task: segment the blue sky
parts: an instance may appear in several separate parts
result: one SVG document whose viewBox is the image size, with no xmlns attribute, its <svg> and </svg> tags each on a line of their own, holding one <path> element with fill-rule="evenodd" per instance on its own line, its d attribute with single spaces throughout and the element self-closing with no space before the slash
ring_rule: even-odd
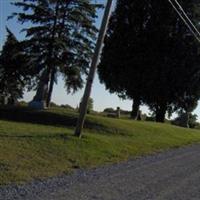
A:
<svg viewBox="0 0 200 200">
<path fill-rule="evenodd" d="M 115 108 L 119 106 L 121 108 L 127 110 L 131 110 L 132 102 L 128 100 L 122 100 L 116 95 L 114 94 L 110 94 L 107 90 L 106 92 L 104 85 L 100 84 L 99 82 L 98 75 L 96 74 L 91 95 L 94 100 L 94 109 L 98 111 L 102 111 L 104 108 L 111 107 Z M 24 38 L 24 34 L 20 32 L 23 27 L 20 23 L 16 22 L 14 19 L 7 21 L 7 18 L 11 13 L 16 11 L 16 8 L 9 3 L 13 1 L 14 0 L 0 0 L 0 49 L 1 49 L 6 37 L 6 32 L 5 28 L 7 25 L 20 41 Z M 61 77 L 60 79 L 59 77 L 58 83 L 55 87 L 53 92 L 52 101 L 56 102 L 58 104 L 68 104 L 74 107 L 78 105 L 81 98 L 83 94 L 83 90 L 80 91 L 72 95 L 67 93 L 63 86 L 64 86 L 64 84 Z M 31 101 L 35 93 L 34 90 L 33 92 L 25 93 L 24 98 L 25 101 Z M 101 21 L 102 17 L 103 11 L 99 11 L 98 14 L 97 25 L 99 25 Z M 149 113 L 148 109 L 144 106 L 143 108 L 142 106 L 142 111 L 148 114 Z M 194 112 L 200 116 L 200 106 L 198 106 L 198 108 Z M 98 0 L 98 2 L 106 2 L 103 0 Z"/>
</svg>

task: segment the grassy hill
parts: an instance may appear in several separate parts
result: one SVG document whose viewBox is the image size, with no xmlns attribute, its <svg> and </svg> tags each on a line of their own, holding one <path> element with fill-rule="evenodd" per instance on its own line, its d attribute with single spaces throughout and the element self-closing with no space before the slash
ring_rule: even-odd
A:
<svg viewBox="0 0 200 200">
<path fill-rule="evenodd" d="M 76 122 L 77 114 L 72 111 L 58 108 L 47 111 L 35 111 L 25 108 L 0 108 L 0 184 L 2 185 L 15 182 L 20 183 L 37 178 L 42 178 L 59 175 L 64 173 L 68 173 L 72 170 L 78 168 L 89 168 L 122 161 L 139 156 L 148 154 L 171 148 L 177 147 L 193 143 L 200 142 L 200 131 L 181 128 L 166 124 L 161 124 L 149 122 L 138 122 L 126 119 L 113 119 L 95 115 L 88 115 L 86 122 L 86 128 L 82 139 L 75 138 L 73 135 L 74 126 Z"/>
</svg>

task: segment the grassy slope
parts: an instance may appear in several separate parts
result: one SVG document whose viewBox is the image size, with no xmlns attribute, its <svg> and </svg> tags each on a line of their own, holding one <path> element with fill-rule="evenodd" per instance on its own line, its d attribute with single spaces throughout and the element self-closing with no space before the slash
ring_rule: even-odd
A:
<svg viewBox="0 0 200 200">
<path fill-rule="evenodd" d="M 0 184 L 5 184 L 13 182 L 22 182 L 30 180 L 34 178 L 42 178 L 70 172 L 73 168 L 82 168 L 93 167 L 105 164 L 122 161 L 132 157 L 151 153 L 172 147 L 177 147 L 196 142 L 200 142 L 200 131 L 196 130 L 189 130 L 165 124 L 159 124 L 147 122 L 138 122 L 127 120 L 121 120 L 95 116 L 88 116 L 87 122 L 89 128 L 85 130 L 84 136 L 81 140 L 73 137 L 73 129 L 64 126 L 58 122 L 56 124 L 59 126 L 33 124 L 29 123 L 6 121 L 0 120 Z M 71 121 L 71 116 L 76 117 L 73 113 L 66 112 L 59 110 L 52 110 L 50 114 L 55 113 L 67 121 L 68 117 Z M 48 119 L 47 111 L 44 118 L 50 123 Z"/>
</svg>

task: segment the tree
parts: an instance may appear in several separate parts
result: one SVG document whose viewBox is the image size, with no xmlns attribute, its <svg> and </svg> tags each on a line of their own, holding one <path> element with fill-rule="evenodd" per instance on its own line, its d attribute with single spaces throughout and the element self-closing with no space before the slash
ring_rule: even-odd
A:
<svg viewBox="0 0 200 200">
<path fill-rule="evenodd" d="M 156 115 L 156 121 L 160 122 L 164 122 L 166 112 L 171 113 L 181 107 L 188 97 L 195 100 L 200 97 L 199 88 L 200 90 L 199 73 L 200 69 L 199 64 L 198 45 L 185 25 L 180 19 L 170 5 L 168 1 L 164 2 L 159 0 L 155 1 L 138 1 L 118 0 L 117 7 L 110 22 L 109 31 L 105 40 L 105 44 L 99 69 L 99 75 L 100 79 L 106 86 L 110 92 L 114 92 L 123 97 L 132 99 L 134 101 L 132 115 L 134 118 L 138 113 L 140 102 L 147 104 Z M 199 13 L 194 11 L 193 7 L 198 1 L 181 1 L 182 6 L 187 8 L 187 12 L 192 19 L 198 20 Z"/>
<path fill-rule="evenodd" d="M 172 123 L 172 124 L 183 127 L 190 128 L 194 128 L 198 126 L 200 124 L 197 121 L 197 115 L 195 114 L 190 113 L 188 114 L 184 112 L 179 112 L 179 113 L 178 117 L 173 120 Z"/>
<path fill-rule="evenodd" d="M 12 32 L 7 28 L 7 38 L 2 50 L 0 57 L 0 98 L 1 104 L 13 104 L 20 98 L 22 98 L 24 90 L 27 84 L 30 83 L 33 72 L 32 68 L 30 64 L 30 58 L 24 53 L 23 48 L 19 41 L 16 38 Z"/>
<path fill-rule="evenodd" d="M 153 61 L 149 66 L 150 70 L 149 79 L 147 75 L 147 80 L 151 87 L 146 99 L 147 104 L 156 112 L 156 121 L 163 122 L 167 111 L 171 113 L 179 108 L 188 98 L 193 99 L 199 98 L 199 79 L 196 75 L 200 69 L 199 66 L 199 60 L 198 49 L 199 45 L 188 29 L 172 8 L 164 2 L 155 2 L 152 6 L 154 13 L 155 20 L 153 20 L 148 29 L 149 33 L 149 38 L 151 50 L 149 56 Z M 180 1 L 184 8 L 187 8 L 187 14 L 193 19 L 198 19 L 199 13 L 194 12 L 193 8 L 197 1 Z M 155 17 L 159 15 L 159 18 Z"/>
<path fill-rule="evenodd" d="M 145 77 L 144 65 L 146 65 L 146 58 L 143 56 L 148 53 L 146 53 L 146 45 L 145 26 L 143 26 L 144 22 L 148 20 L 149 15 L 147 11 L 150 5 L 145 2 L 147 1 L 125 1 L 121 0 L 117 2 L 116 12 L 114 12 L 110 22 L 109 30 L 106 37 L 101 62 L 98 69 L 99 76 L 101 82 L 105 84 L 107 89 L 112 93 L 117 93 L 119 97 L 124 98 L 133 99 L 133 105 L 131 115 L 133 119 L 137 119 L 139 112 L 139 108 L 143 100 L 143 95 L 145 91 L 147 84 Z"/>
<path fill-rule="evenodd" d="M 189 119 L 189 128 L 197 128 L 195 127 L 199 126 L 198 120 L 197 122 L 198 116 L 195 114 L 190 114 Z"/>
<path fill-rule="evenodd" d="M 90 97 L 88 101 L 87 114 L 89 114 L 93 111 L 94 105 L 94 100 Z"/>
<path fill-rule="evenodd" d="M 87 114 L 88 114 L 92 113 L 90 112 L 93 111 L 94 104 L 94 100 L 90 97 L 88 101 L 87 110 Z M 81 100 L 79 107 L 79 111 L 80 113 L 80 109 L 82 102 Z"/>
<path fill-rule="evenodd" d="M 196 125 L 197 116 L 193 115 L 192 113 L 197 106 L 198 104 L 198 99 L 194 98 L 195 97 L 194 95 L 192 99 L 192 96 L 184 96 L 184 100 L 178 102 L 179 104 L 179 109 L 177 109 L 178 111 L 178 116 L 173 122 L 173 124 L 183 126 L 183 127 L 194 128 L 197 124 Z"/>
<path fill-rule="evenodd" d="M 105 108 L 103 112 L 108 113 L 114 113 L 115 111 L 115 109 L 111 108 Z"/>
<path fill-rule="evenodd" d="M 83 81 L 82 76 L 83 74 L 87 75 L 87 72 L 94 46 L 93 42 L 95 38 L 97 31 L 96 27 L 94 25 L 94 21 L 96 17 L 96 9 L 102 6 L 101 5 L 95 4 L 90 0 L 64 0 L 66 1 L 58 0 L 25 0 L 14 3 L 15 6 L 22 8 L 24 12 L 18 13 L 13 13 L 13 16 L 17 16 L 18 20 L 22 23 L 28 22 L 32 23 L 32 27 L 24 29 L 27 38 L 24 42 L 27 48 L 26 50 L 35 60 L 35 65 L 42 78 L 41 78 L 35 98 L 34 96 L 34 101 L 45 101 L 47 106 L 49 106 L 56 76 L 62 74 L 64 78 L 66 87 L 68 92 L 75 91 L 83 86 Z"/>
</svg>

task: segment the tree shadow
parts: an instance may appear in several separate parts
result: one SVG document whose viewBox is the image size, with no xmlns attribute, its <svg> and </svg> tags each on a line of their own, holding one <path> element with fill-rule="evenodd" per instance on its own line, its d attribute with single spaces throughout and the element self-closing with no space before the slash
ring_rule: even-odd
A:
<svg viewBox="0 0 200 200">
<path fill-rule="evenodd" d="M 27 107 L 22 107 L 16 106 L 18 107 L 0 107 L 0 120 L 4 120 L 18 122 L 22 122 L 35 124 L 48 125 L 60 127 L 75 127 L 77 122 L 78 114 L 74 112 L 65 113 L 53 112 L 46 110 L 39 110 L 41 111 L 31 109 Z M 104 126 L 100 124 L 89 120 L 86 120 L 84 126 L 85 128 L 92 129 L 96 129 L 99 130 Z"/>
<path fill-rule="evenodd" d="M 22 134 L 16 135 L 0 134 L 0 138 L 20 139 L 31 139 L 29 138 L 36 139 L 61 139 L 65 140 L 65 141 L 70 139 L 73 135 L 60 134 L 52 135 L 54 134 L 50 135 L 36 135 L 38 134 L 32 135 L 26 135 Z"/>
<path fill-rule="evenodd" d="M 8 107 L 4 108 L 0 108 L 0 119 L 5 120 L 20 122 L 26 122 L 36 124 L 52 125 L 67 126 L 75 126 L 77 118 L 75 115 L 64 115 L 62 114 L 45 111 L 40 111 L 24 108 L 14 107 L 6 108 Z"/>
</svg>

